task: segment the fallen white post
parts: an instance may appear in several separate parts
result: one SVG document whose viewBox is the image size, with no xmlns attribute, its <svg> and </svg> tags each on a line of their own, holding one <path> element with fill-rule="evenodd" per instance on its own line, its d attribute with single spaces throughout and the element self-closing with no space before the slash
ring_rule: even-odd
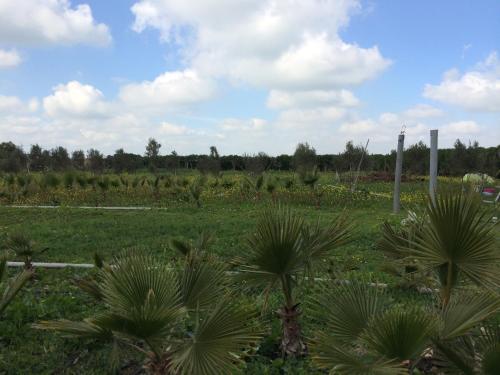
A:
<svg viewBox="0 0 500 375">
<path fill-rule="evenodd" d="M 37 262 L 33 262 L 32 265 L 36 268 L 71 268 L 82 268 L 87 269 L 92 268 L 95 266 L 92 264 L 85 264 L 63 263 L 53 263 Z M 13 267 L 25 267 L 25 262 L 8 261 L 6 266 Z"/>
</svg>

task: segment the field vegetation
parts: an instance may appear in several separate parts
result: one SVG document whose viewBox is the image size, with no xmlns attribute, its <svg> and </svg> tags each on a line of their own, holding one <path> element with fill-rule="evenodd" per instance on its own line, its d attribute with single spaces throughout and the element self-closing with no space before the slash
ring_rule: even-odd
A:
<svg viewBox="0 0 500 375">
<path fill-rule="evenodd" d="M 213 149 L 202 168 L 168 171 L 158 167 L 158 143 L 148 148 L 152 169 L 133 172 L 77 170 L 4 172 L 0 179 L 0 242 L 2 247 L 0 321 L 0 373 L 75 374 L 222 374 L 226 373 L 267 374 L 498 374 L 500 367 L 500 297 L 497 206 L 483 203 L 479 193 L 482 182 L 466 183 L 459 177 L 440 177 L 438 198 L 434 204 L 428 198 L 428 179 L 407 173 L 402 185 L 402 213 L 391 214 L 393 177 L 385 172 L 319 170 L 314 148 L 300 144 L 294 157 L 294 171 L 263 169 L 260 158 L 252 158 L 247 171 L 221 170 L 217 150 Z M 33 262 L 93 263 L 92 269 L 47 269 L 34 266 Z M 6 268 L 6 260 L 23 262 L 21 268 Z"/>
</svg>

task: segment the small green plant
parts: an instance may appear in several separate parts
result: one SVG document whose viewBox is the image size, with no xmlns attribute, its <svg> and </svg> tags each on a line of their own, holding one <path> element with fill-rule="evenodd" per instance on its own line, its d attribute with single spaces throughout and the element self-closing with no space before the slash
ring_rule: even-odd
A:
<svg viewBox="0 0 500 375">
<path fill-rule="evenodd" d="M 30 239 L 25 235 L 21 233 L 13 233 L 6 238 L 3 245 L 3 249 L 14 254 L 18 258 L 22 258 L 25 265 L 25 269 L 31 270 L 33 267 L 32 261 L 33 257 L 46 252 L 49 248 L 42 248 L 38 246 L 35 242 Z"/>
<path fill-rule="evenodd" d="M 206 180 L 206 176 L 204 175 L 200 175 L 199 177 L 193 180 L 189 186 L 189 192 L 193 200 L 195 201 L 198 208 L 201 208 L 201 196 L 203 192 L 205 186 Z"/>
</svg>

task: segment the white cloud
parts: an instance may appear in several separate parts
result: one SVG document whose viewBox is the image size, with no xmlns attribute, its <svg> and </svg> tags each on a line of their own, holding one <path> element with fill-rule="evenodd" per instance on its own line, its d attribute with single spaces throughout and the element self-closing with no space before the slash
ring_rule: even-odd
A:
<svg viewBox="0 0 500 375">
<path fill-rule="evenodd" d="M 465 134 L 475 134 L 480 132 L 480 128 L 478 124 L 474 121 L 457 121 L 459 122 L 454 122 L 444 125 L 441 129 L 445 135 L 457 136 Z"/>
<path fill-rule="evenodd" d="M 47 114 L 52 117 L 88 117 L 105 115 L 109 108 L 107 103 L 104 101 L 104 97 L 101 91 L 90 85 L 83 84 L 77 81 L 71 81 L 66 84 L 60 84 L 53 88 L 53 94 L 43 99 L 43 106 Z"/>
<path fill-rule="evenodd" d="M 492 52 L 485 61 L 481 62 L 472 70 L 461 75 L 458 71 L 454 69 L 446 72 L 441 83 L 437 85 L 427 84 L 424 89 L 423 95 L 428 98 L 464 108 L 464 109 L 474 111 L 500 111 L 500 62 L 496 52 Z"/>
<path fill-rule="evenodd" d="M 119 97 L 125 105 L 133 107 L 156 111 L 163 111 L 181 106 L 192 104 L 211 98 L 215 92 L 215 87 L 211 80 L 200 77 L 196 71 L 192 70 L 167 72 L 157 77 L 152 81 L 147 81 L 125 85 L 120 90 Z"/>
<path fill-rule="evenodd" d="M 424 104 L 418 104 L 404 112 L 404 115 L 411 118 L 426 118 L 442 116 L 443 115 L 443 111 L 430 105 Z"/>
<path fill-rule="evenodd" d="M 10 112 L 15 111 L 21 108 L 22 108 L 22 102 L 18 97 L 12 96 L 6 96 L 0 95 L 0 112 Z"/>
<path fill-rule="evenodd" d="M 267 100 L 267 106 L 272 109 L 303 108 L 319 106 L 330 104 L 346 107 L 353 107 L 359 105 L 359 100 L 355 97 L 353 93 L 347 90 L 324 90 L 294 91 L 271 90 Z"/>
<path fill-rule="evenodd" d="M 15 96 L 8 96 L 0 95 L 0 113 L 4 113 L 9 114 L 17 113 L 36 112 L 38 109 L 38 98 L 31 98 L 28 102 L 24 102 L 19 98 Z"/>
<path fill-rule="evenodd" d="M 334 124 L 347 115 L 346 109 L 333 106 L 327 106 L 325 107 L 317 107 L 310 109 L 291 109 L 282 111 L 278 117 L 277 122 L 281 128 L 300 128 L 304 130 L 314 131 L 318 126 L 330 125 Z"/>
<path fill-rule="evenodd" d="M 352 135 L 356 135 L 372 133 L 377 128 L 377 124 L 373 120 L 367 119 L 365 120 L 361 120 L 353 122 L 345 123 L 340 126 L 340 132 L 345 134 Z"/>
<path fill-rule="evenodd" d="M 98 23 L 94 20 L 90 6 L 86 4 L 72 5 L 70 0 L 0 0 L 0 43 L 22 45 L 59 44 L 65 45 L 84 44 L 100 46 L 108 45 L 112 39 L 108 27 L 102 23 Z"/>
<path fill-rule="evenodd" d="M 13 49 L 11 50 L 6 50 L 0 49 L 0 69 L 6 68 L 10 68 L 14 67 L 18 65 L 22 62 L 22 58 L 21 57 L 17 51 Z"/>
<path fill-rule="evenodd" d="M 162 40 L 182 45 L 187 61 L 202 74 L 225 77 L 238 82 L 243 82 L 270 89 L 295 89 L 310 90 L 340 88 L 345 85 L 356 85 L 375 77 L 389 65 L 389 61 L 382 57 L 377 47 L 365 48 L 343 42 L 338 35 L 338 30 L 347 24 L 352 13 L 360 7 L 357 0 L 244 0 L 235 2 L 231 0 L 200 0 L 192 3 L 182 0 L 140 0 L 131 9 L 135 16 L 133 30 L 140 32 L 149 27 L 159 29 Z"/>
<path fill-rule="evenodd" d="M 248 132 L 253 132 L 251 133 L 259 132 L 265 129 L 266 124 L 267 126 L 267 121 L 263 119 L 257 118 L 253 118 L 248 120 L 244 120 L 231 118 L 230 119 L 226 119 L 221 122 L 220 128 L 225 131 Z"/>
<path fill-rule="evenodd" d="M 159 132 L 163 135 L 177 136 L 189 134 L 191 132 L 190 129 L 184 126 L 163 122 L 160 127 Z"/>
</svg>

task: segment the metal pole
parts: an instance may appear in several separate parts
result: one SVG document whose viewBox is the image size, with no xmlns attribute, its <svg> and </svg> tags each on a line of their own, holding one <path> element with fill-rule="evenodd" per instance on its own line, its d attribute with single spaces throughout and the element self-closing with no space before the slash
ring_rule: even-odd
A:
<svg viewBox="0 0 500 375">
<path fill-rule="evenodd" d="M 430 130 L 430 164 L 429 187 L 429 192 L 432 202 L 435 203 L 435 197 L 437 189 L 437 183 L 438 161 L 438 130 Z"/>
<path fill-rule="evenodd" d="M 395 171 L 395 181 L 394 185 L 393 204 L 393 213 L 399 213 L 400 209 L 400 189 L 402 170 L 403 158 L 404 138 L 404 134 L 400 134 L 398 137 L 398 142 L 396 162 Z"/>
</svg>

